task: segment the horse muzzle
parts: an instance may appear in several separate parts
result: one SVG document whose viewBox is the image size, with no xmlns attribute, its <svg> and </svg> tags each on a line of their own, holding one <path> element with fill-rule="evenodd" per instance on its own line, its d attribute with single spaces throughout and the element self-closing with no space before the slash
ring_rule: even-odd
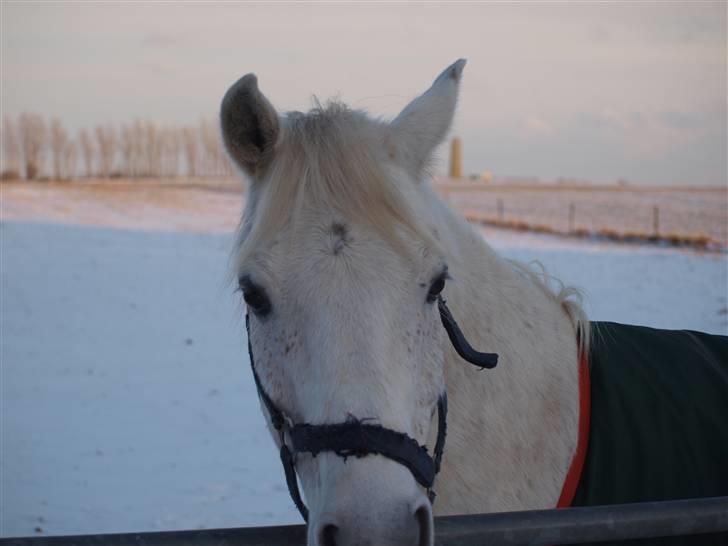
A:
<svg viewBox="0 0 728 546">
<path fill-rule="evenodd" d="M 312 502 L 308 533 L 308 546 L 432 546 L 434 542 L 434 525 L 431 504 L 425 492 L 413 481 L 406 468 L 380 456 L 370 456 L 345 462 L 335 456 L 321 454 L 322 460 L 314 462 L 328 468 L 320 475 L 326 475 L 327 484 L 320 497 L 322 504 Z"/>
</svg>

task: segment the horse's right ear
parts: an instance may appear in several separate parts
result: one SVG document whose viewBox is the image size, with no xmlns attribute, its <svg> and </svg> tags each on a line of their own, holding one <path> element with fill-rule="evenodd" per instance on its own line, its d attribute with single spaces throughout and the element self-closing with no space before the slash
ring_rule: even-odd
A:
<svg viewBox="0 0 728 546">
<path fill-rule="evenodd" d="M 465 59 L 460 59 L 443 71 L 426 92 L 409 103 L 399 115 L 391 122 L 389 140 L 390 154 L 398 156 L 418 177 L 430 162 L 434 150 L 444 139 L 451 125 L 457 103 L 459 87 L 463 69 L 466 63 Z"/>
<path fill-rule="evenodd" d="M 231 158 L 254 180 L 259 178 L 265 167 L 272 159 L 275 145 L 279 134 L 279 121 L 277 113 L 272 105 L 258 89 L 257 78 L 253 73 L 244 76 L 231 86 L 223 98 L 220 113 L 220 119 L 223 141 Z"/>
</svg>

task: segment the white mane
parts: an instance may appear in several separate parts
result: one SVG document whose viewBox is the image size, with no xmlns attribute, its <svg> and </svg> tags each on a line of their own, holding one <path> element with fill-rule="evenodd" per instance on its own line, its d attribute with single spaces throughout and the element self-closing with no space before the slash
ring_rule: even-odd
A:
<svg viewBox="0 0 728 546">
<path fill-rule="evenodd" d="M 516 270 L 520 272 L 533 283 L 541 287 L 547 295 L 553 298 L 555 302 L 563 308 L 573 325 L 581 352 L 588 353 L 592 334 L 591 325 L 587 315 L 582 306 L 583 295 L 580 289 L 571 286 L 567 286 L 560 280 L 548 273 L 543 265 L 537 261 L 533 261 L 527 264 L 514 260 L 509 260 Z"/>
</svg>

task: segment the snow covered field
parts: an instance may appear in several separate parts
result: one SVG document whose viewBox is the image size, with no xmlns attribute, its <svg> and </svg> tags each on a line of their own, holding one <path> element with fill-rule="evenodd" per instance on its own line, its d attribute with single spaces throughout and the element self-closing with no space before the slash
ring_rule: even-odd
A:
<svg viewBox="0 0 728 546">
<path fill-rule="evenodd" d="M 0 352 L 0 536 L 93 533 L 255 525 L 300 522 L 288 495 L 276 453 L 265 429 L 249 369 L 239 303 L 225 277 L 231 235 L 127 231 L 102 228 L 6 221 L 0 224 L 1 259 Z M 727 270 L 726 255 L 702 255 L 665 249 L 589 243 L 485 229 L 488 240 L 507 256 L 526 261 L 540 260 L 552 274 L 585 290 L 590 318 L 728 334 Z"/>
</svg>

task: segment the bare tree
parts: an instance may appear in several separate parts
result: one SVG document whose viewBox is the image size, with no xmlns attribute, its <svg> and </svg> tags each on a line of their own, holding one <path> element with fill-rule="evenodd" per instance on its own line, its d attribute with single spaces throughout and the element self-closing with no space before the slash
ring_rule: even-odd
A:
<svg viewBox="0 0 728 546">
<path fill-rule="evenodd" d="M 147 138 L 145 123 L 138 119 L 134 121 L 133 130 L 134 154 L 137 176 L 147 176 L 151 167 L 148 164 L 148 158 L 145 152 L 146 144 L 146 136 Z"/>
<path fill-rule="evenodd" d="M 40 115 L 33 113 L 24 113 L 20 115 L 18 126 L 20 138 L 20 143 L 25 166 L 25 175 L 27 179 L 35 179 L 40 175 L 45 158 L 47 135 L 46 125 L 43 119 Z"/>
<path fill-rule="evenodd" d="M 183 147 L 187 169 L 188 176 L 193 177 L 197 176 L 198 172 L 197 168 L 198 166 L 199 145 L 198 132 L 196 128 L 192 127 L 185 127 L 182 134 L 183 140 Z"/>
<path fill-rule="evenodd" d="M 66 150 L 68 143 L 68 134 L 61 124 L 60 120 L 55 118 L 51 121 L 50 138 L 50 144 L 52 156 L 53 172 L 53 177 L 57 180 L 61 180 L 67 176 L 64 167 L 64 162 Z"/>
<path fill-rule="evenodd" d="M 120 136 L 120 148 L 122 163 L 121 169 L 125 176 L 129 177 L 133 177 L 137 175 L 134 155 L 135 149 L 134 136 L 133 127 L 125 124 L 121 127 Z"/>
<path fill-rule="evenodd" d="M 231 167 L 227 159 L 217 127 L 215 123 L 208 120 L 201 122 L 199 130 L 204 152 L 204 167 L 201 169 L 205 175 L 212 176 L 228 176 L 232 174 Z"/>
<path fill-rule="evenodd" d="M 20 147 L 16 128 L 11 118 L 5 116 L 3 120 L 2 133 L 2 167 L 0 168 L 3 178 L 18 178 L 20 175 Z"/>
<path fill-rule="evenodd" d="M 77 174 L 78 147 L 74 141 L 69 139 L 67 140 L 63 155 L 63 170 L 66 178 L 75 178 Z"/>
<path fill-rule="evenodd" d="M 233 169 L 232 164 L 227 154 L 224 149 L 223 143 L 222 143 L 220 135 L 218 135 L 218 147 L 219 153 L 221 160 L 221 175 L 225 177 L 229 177 L 233 176 Z"/>
<path fill-rule="evenodd" d="M 214 132 L 211 127 L 211 124 L 203 120 L 200 122 L 199 129 L 199 133 L 202 146 L 202 166 L 201 168 L 202 174 L 209 176 L 216 174 L 216 137 Z"/>
<path fill-rule="evenodd" d="M 107 178 L 111 176 L 116 152 L 116 130 L 111 124 L 95 127 L 95 133 L 97 144 L 99 171 L 100 176 Z"/>
<path fill-rule="evenodd" d="M 93 165 L 95 153 L 95 146 L 89 134 L 84 128 L 79 133 L 79 143 L 84 163 L 86 176 L 90 178 L 94 175 Z"/>
<path fill-rule="evenodd" d="M 24 171 L 27 178 L 35 178 L 41 175 L 45 165 L 46 154 L 50 151 L 53 178 L 63 179 L 80 175 L 110 177 L 117 171 L 128 177 L 174 177 L 185 171 L 188 177 L 232 175 L 232 168 L 227 158 L 215 123 L 210 120 L 202 120 L 197 126 L 177 127 L 160 127 L 151 121 L 138 119 L 131 123 L 118 126 L 108 124 L 97 126 L 93 130 L 81 129 L 75 140 L 71 138 L 59 118 L 52 118 L 48 126 L 38 114 L 27 113 L 21 116 L 16 125 L 11 118 L 4 118 L 2 129 L 2 170 L 10 173 Z M 84 168 L 77 169 L 80 160 Z"/>
<path fill-rule="evenodd" d="M 146 147 L 146 123 L 138 119 L 128 125 L 123 125 L 120 132 L 120 142 L 119 147 L 121 155 L 122 165 L 122 171 L 126 176 L 133 177 L 144 176 L 148 174 L 149 168 L 147 160 Z"/>
<path fill-rule="evenodd" d="M 164 128 L 161 133 L 160 137 L 161 143 L 161 176 L 177 176 L 178 172 L 180 149 L 180 144 L 177 132 L 174 128 Z"/>
<path fill-rule="evenodd" d="M 158 177 L 161 171 L 162 143 L 161 132 L 152 121 L 147 121 L 145 125 L 145 144 L 146 160 L 148 167 L 148 176 L 154 177 Z"/>
</svg>

